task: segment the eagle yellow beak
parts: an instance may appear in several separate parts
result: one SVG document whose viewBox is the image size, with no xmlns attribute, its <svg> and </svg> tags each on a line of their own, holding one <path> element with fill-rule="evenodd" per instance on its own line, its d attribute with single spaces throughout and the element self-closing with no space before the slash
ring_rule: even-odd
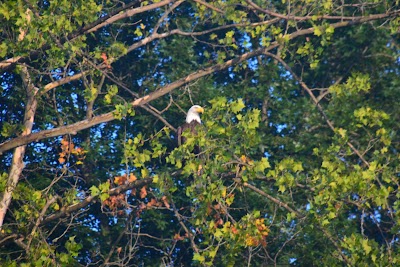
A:
<svg viewBox="0 0 400 267">
<path fill-rule="evenodd" d="M 204 109 L 202 107 L 198 107 L 196 110 L 196 112 L 200 113 L 204 113 Z"/>
</svg>

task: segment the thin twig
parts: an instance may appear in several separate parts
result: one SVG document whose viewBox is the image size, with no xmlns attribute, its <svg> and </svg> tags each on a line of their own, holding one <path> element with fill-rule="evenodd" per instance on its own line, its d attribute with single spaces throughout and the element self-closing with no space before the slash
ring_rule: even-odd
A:
<svg viewBox="0 0 400 267">
<path fill-rule="evenodd" d="M 292 208 L 287 204 L 283 202 L 276 198 L 275 198 L 261 190 L 254 186 L 244 181 L 243 186 L 248 188 L 261 195 L 266 197 L 272 201 L 276 204 L 283 207 L 300 218 L 304 218 L 305 216 L 298 211 Z"/>
<path fill-rule="evenodd" d="M 219 13 L 224 14 L 224 11 L 216 7 L 215 7 L 212 5 L 200 0 L 192 0 L 195 2 L 201 4 L 199 5 L 203 5 Z"/>
<path fill-rule="evenodd" d="M 31 243 L 39 226 L 45 215 L 48 208 L 60 198 L 57 194 L 56 196 L 54 196 L 49 200 L 46 203 L 39 215 L 36 221 L 35 225 L 32 230 L 28 241 L 27 248 L 29 250 Z"/>
<path fill-rule="evenodd" d="M 179 223 L 182 227 L 188 236 L 191 243 L 191 245 L 193 249 L 196 253 L 199 253 L 199 250 L 194 240 L 194 238 L 193 234 L 186 226 L 183 222 L 182 217 L 179 213 L 175 206 L 174 202 L 171 201 L 171 205 L 173 209 L 175 215 L 179 222 Z"/>
</svg>

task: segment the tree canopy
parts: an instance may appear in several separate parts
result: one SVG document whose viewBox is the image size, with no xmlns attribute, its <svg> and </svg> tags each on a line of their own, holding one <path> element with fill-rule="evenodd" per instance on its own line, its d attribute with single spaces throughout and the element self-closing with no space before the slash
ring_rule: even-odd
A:
<svg viewBox="0 0 400 267">
<path fill-rule="evenodd" d="M 399 137 L 400 105 L 400 1 L 264 0 L 161 0 L 147 1 L 53 0 L 49 1 L 5 0 L 0 5 L 0 135 L 0 265 L 5 266 L 390 266 L 400 265 Z M 176 129 L 185 122 L 185 113 L 194 104 L 204 106 L 203 124 L 195 134 L 184 133 L 185 143 L 177 147 Z"/>
</svg>

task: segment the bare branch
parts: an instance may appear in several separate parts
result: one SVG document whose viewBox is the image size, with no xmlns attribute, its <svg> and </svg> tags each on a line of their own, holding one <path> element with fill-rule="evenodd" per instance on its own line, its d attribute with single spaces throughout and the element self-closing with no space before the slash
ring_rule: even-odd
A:
<svg viewBox="0 0 400 267">
<path fill-rule="evenodd" d="M 132 9 L 119 14 L 115 15 L 101 23 L 97 25 L 86 31 L 84 32 L 86 33 L 90 33 L 96 31 L 101 28 L 112 23 L 125 18 L 131 17 L 137 14 L 141 13 L 161 7 L 169 4 L 173 2 L 173 0 L 164 0 L 159 2 L 144 6 Z"/>
<path fill-rule="evenodd" d="M 52 82 L 46 85 L 39 93 L 42 95 L 55 88 L 62 85 L 79 79 L 89 72 L 90 71 L 83 71 L 83 72 L 70 76 L 68 76 L 59 80 Z"/>
<path fill-rule="evenodd" d="M 46 203 L 39 215 L 36 221 L 35 225 L 32 230 L 28 241 L 27 248 L 29 249 L 34 236 L 36 232 L 38 227 L 39 227 L 40 223 L 45 215 L 49 207 L 59 199 L 60 197 L 56 195 L 57 196 L 53 196 L 50 200 L 49 199 Z"/>
<path fill-rule="evenodd" d="M 249 5 L 255 9 L 272 17 L 280 18 L 281 19 L 298 21 L 315 20 L 320 20 L 324 19 L 331 20 L 352 21 L 356 21 L 365 18 L 365 16 L 349 16 L 351 17 L 343 16 L 338 16 L 320 15 L 304 16 L 300 16 L 286 15 L 274 12 L 270 10 L 261 8 L 252 1 L 250 0 L 246 0 L 246 1 Z M 386 17 L 385 15 L 390 13 L 392 15 L 399 14 L 400 10 L 396 10 L 396 11 L 389 12 L 385 14 L 370 15 L 370 17 L 373 16 L 377 19 L 378 18 L 382 18 Z"/>
<path fill-rule="evenodd" d="M 191 244 L 191 245 L 193 249 L 196 253 L 199 253 L 199 250 L 194 240 L 194 238 L 193 234 L 187 227 L 184 223 L 181 216 L 176 208 L 174 203 L 172 201 L 172 205 L 174 213 L 179 222 L 179 223 L 182 227 L 188 236 L 190 240 Z"/>
<path fill-rule="evenodd" d="M 276 204 L 283 207 L 289 211 L 290 212 L 296 214 L 296 215 L 298 218 L 302 218 L 305 216 L 298 211 L 292 208 L 287 204 L 271 196 L 263 191 L 252 185 L 244 181 L 243 186 L 248 188 L 261 195 L 268 198 L 268 199 L 272 201 Z"/>
<path fill-rule="evenodd" d="M 163 22 L 173 10 L 177 8 L 178 6 L 184 2 L 184 0 L 178 0 L 180 1 L 176 1 L 161 17 L 158 21 L 153 30 L 154 33 L 158 33 L 157 32 L 159 28 Z"/>
<path fill-rule="evenodd" d="M 255 27 L 261 25 L 269 25 L 274 23 L 278 21 L 280 19 L 273 19 L 271 20 L 254 23 L 239 23 L 220 26 L 215 28 L 203 31 L 195 32 L 189 32 L 183 31 L 179 29 L 174 29 L 170 31 L 162 33 L 159 33 L 155 32 L 149 36 L 145 38 L 144 38 L 128 47 L 127 51 L 130 52 L 151 42 L 155 40 L 156 40 L 168 37 L 173 35 L 192 36 L 199 36 L 226 29 L 238 27 Z"/>
</svg>

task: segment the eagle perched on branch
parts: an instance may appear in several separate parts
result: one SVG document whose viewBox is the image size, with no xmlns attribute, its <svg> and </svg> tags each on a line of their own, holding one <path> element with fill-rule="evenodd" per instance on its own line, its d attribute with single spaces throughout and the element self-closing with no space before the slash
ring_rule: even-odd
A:
<svg viewBox="0 0 400 267">
<path fill-rule="evenodd" d="M 189 132 L 193 134 L 197 134 L 196 127 L 202 123 L 200 118 L 200 114 L 198 113 L 202 113 L 205 111 L 204 110 L 201 106 L 197 105 L 193 105 L 188 111 L 185 124 L 184 124 L 178 128 L 177 133 L 178 144 L 179 146 L 183 144 L 186 140 L 186 138 L 181 134 L 187 129 L 189 129 Z"/>
</svg>

